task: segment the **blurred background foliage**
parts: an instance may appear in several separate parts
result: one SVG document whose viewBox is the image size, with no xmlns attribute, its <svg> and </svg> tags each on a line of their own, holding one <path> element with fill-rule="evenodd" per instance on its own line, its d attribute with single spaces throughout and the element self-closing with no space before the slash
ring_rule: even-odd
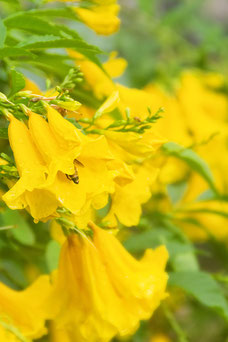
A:
<svg viewBox="0 0 228 342">
<path fill-rule="evenodd" d="M 115 48 L 128 60 L 128 68 L 126 74 L 127 80 L 131 86 L 142 87 L 152 80 L 156 80 L 169 86 L 171 81 L 175 79 L 182 70 L 188 68 L 199 68 L 204 70 L 217 71 L 227 74 L 227 56 L 228 52 L 227 48 L 228 40 L 227 34 L 228 26 L 227 22 L 228 10 L 228 6 L 226 1 L 216 0 L 161 0 L 124 0 L 120 2 L 122 7 L 121 14 L 122 23 L 121 28 L 121 34 L 117 34 L 114 40 Z"/>
</svg>

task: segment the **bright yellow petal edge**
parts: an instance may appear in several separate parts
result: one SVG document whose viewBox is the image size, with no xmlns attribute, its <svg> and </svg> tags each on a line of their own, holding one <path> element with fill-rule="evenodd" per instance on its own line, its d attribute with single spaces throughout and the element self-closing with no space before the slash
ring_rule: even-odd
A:
<svg viewBox="0 0 228 342">
<path fill-rule="evenodd" d="M 29 287 L 22 291 L 15 291 L 0 282 L 0 333 L 1 341 L 6 342 L 20 341 L 19 335 L 23 336 L 24 340 L 29 341 L 40 337 L 47 333 L 44 320 L 49 320 L 51 328 L 51 341 L 109 342 L 115 335 L 126 336 L 134 333 L 142 319 L 148 319 L 159 305 L 161 300 L 167 296 L 165 291 L 168 277 L 165 268 L 168 257 L 167 249 L 163 245 L 154 250 L 148 249 L 140 261 L 133 258 L 110 232 L 101 229 L 91 222 L 90 227 L 93 231 L 93 239 L 74 234 L 68 237 L 62 247 L 59 267 L 51 279 L 49 276 L 41 276 Z M 12 329 L 6 329 L 7 325 Z"/>
<path fill-rule="evenodd" d="M 127 336 L 133 333 L 138 327 L 140 320 L 149 318 L 159 305 L 161 300 L 167 296 L 165 290 L 168 278 L 165 268 L 168 256 L 166 248 L 162 246 L 154 250 L 148 249 L 140 262 L 132 257 L 115 237 L 107 231 L 101 229 L 91 222 L 90 227 L 93 231 L 93 240 L 74 234 L 69 236 L 62 247 L 59 269 L 55 278 L 53 296 L 51 302 L 52 307 L 56 306 L 57 297 L 59 301 L 58 313 L 52 324 L 53 341 L 108 342 L 116 335 Z"/>
<path fill-rule="evenodd" d="M 44 275 L 39 277 L 33 284 L 23 291 L 17 291 L 12 289 L 0 282 L 0 341 L 3 342 L 31 341 L 42 336 L 48 332 L 45 326 L 45 321 L 49 315 L 48 311 L 45 306 L 46 301 L 50 295 L 51 286 L 49 280 L 49 276 Z"/>
</svg>

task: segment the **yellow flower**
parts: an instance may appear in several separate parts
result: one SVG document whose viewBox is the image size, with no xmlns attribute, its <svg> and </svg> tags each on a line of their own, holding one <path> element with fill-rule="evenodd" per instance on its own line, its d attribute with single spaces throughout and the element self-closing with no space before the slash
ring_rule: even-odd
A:
<svg viewBox="0 0 228 342">
<path fill-rule="evenodd" d="M 86 8 L 80 5 L 81 0 L 69 0 L 71 1 L 63 0 L 46 0 L 49 2 L 57 1 L 66 2 L 77 2 L 79 3 L 77 7 L 71 7 L 75 12 L 82 22 L 99 34 L 105 35 L 109 35 L 115 32 L 119 29 L 120 21 L 117 16 L 120 8 L 118 4 L 117 5 L 117 0 L 93 0 L 87 3 L 90 5 Z"/>
<path fill-rule="evenodd" d="M 175 141 L 175 142 L 185 146 L 189 146 L 192 142 L 192 140 L 189 134 L 188 128 L 187 124 L 183 115 L 182 109 L 176 97 L 170 94 L 157 85 L 148 84 L 144 89 L 151 97 L 151 106 L 156 104 L 156 107 L 160 107 L 164 108 L 164 112 L 161 119 L 156 122 L 156 129 L 160 134 L 165 136 L 169 141 Z"/>
<path fill-rule="evenodd" d="M 101 99 L 105 96 L 109 96 L 117 88 L 111 79 L 121 76 L 124 71 L 126 67 L 126 61 L 122 58 L 117 58 L 115 52 L 111 53 L 109 59 L 102 65 L 106 73 L 99 67 L 94 63 L 87 59 L 82 55 L 72 50 L 68 49 L 68 52 L 71 57 L 75 59 L 77 65 L 79 65 L 83 73 L 85 80 L 96 96 L 97 98 Z"/>
<path fill-rule="evenodd" d="M 228 233 L 227 221 L 228 217 L 228 206 L 226 202 L 219 201 L 213 200 L 215 201 L 201 201 L 193 203 L 183 203 L 179 211 L 177 211 L 175 216 L 178 220 L 179 224 L 190 238 L 194 241 L 204 241 L 209 238 L 210 234 L 218 239 L 223 241 L 227 241 Z"/>
<path fill-rule="evenodd" d="M 83 22 L 97 33 L 103 35 L 109 35 L 115 32 L 119 29 L 120 21 L 117 16 L 119 11 L 119 5 L 117 5 L 115 0 L 108 3 L 109 2 L 94 1 L 93 5 L 89 8 L 85 8 L 75 7 L 73 8 L 76 13 Z"/>
<path fill-rule="evenodd" d="M 19 209 L 28 208 L 32 216 L 37 220 L 46 218 L 54 214 L 58 206 L 58 202 L 54 195 L 53 195 L 43 188 L 45 184 L 48 173 L 48 171 L 43 160 L 32 139 L 29 131 L 25 124 L 11 116 L 8 132 L 10 145 L 13 151 L 16 164 L 20 176 L 19 180 L 2 198 L 11 209 Z"/>
<path fill-rule="evenodd" d="M 74 214 L 79 215 L 82 209 L 82 215 L 89 209 L 90 203 L 97 209 L 106 204 L 108 200 L 108 193 L 114 192 L 114 179 L 117 175 L 117 170 L 113 170 L 110 163 L 114 158 L 104 137 L 91 138 L 82 134 L 78 129 L 65 119 L 55 110 L 50 107 L 48 109 L 48 123 L 39 115 L 31 112 L 29 115 L 29 131 L 23 123 L 12 117 L 9 127 L 9 138 L 12 149 L 14 153 L 16 163 L 20 176 L 19 181 L 2 197 L 8 206 L 13 209 L 21 209 L 27 207 L 31 214 L 35 220 L 44 220 L 56 214 L 56 207 L 63 206 L 70 210 Z"/>
<path fill-rule="evenodd" d="M 4 324 L 2 325 L 0 321 L 0 341 L 3 342 L 19 342 L 21 341 L 17 336 L 6 328 L 5 329 Z"/>
<path fill-rule="evenodd" d="M 2 283 L 0 283 L 0 338 L 1 342 L 17 342 L 21 341 L 20 336 L 29 341 L 40 337 L 47 333 L 45 325 L 45 320 L 49 315 L 45 308 L 47 299 L 49 298 L 51 289 L 48 276 L 41 276 L 29 287 L 22 291 L 16 291 L 8 287 Z"/>
<path fill-rule="evenodd" d="M 22 90 L 28 90 L 37 95 L 42 95 L 42 93 L 40 89 L 35 82 L 31 81 L 30 79 L 26 78 L 25 80 L 26 84 L 25 82 L 25 88 Z"/>
<path fill-rule="evenodd" d="M 77 215 L 86 201 L 93 200 L 95 196 L 103 194 L 107 198 L 106 194 L 114 191 L 113 172 L 108 169 L 108 162 L 114 159 L 110 151 L 107 143 L 105 137 L 101 136 L 95 138 L 91 138 L 82 134 L 76 127 L 66 120 L 55 110 L 49 107 L 47 116 L 48 118 L 48 123 L 37 114 L 31 114 L 29 126 L 34 140 L 43 157 L 48 164 L 48 169 L 50 173 L 50 180 L 57 176 L 57 181 L 50 185 L 49 190 L 54 192 L 61 203 L 64 206 Z M 75 182 L 73 177 L 77 169 Z"/>
<path fill-rule="evenodd" d="M 99 117 L 103 114 L 112 112 L 118 105 L 119 101 L 120 101 L 119 97 L 119 93 L 118 91 L 114 91 L 106 100 L 98 109 L 95 114 L 95 119 Z"/>
<path fill-rule="evenodd" d="M 160 148 L 162 144 L 166 142 L 166 140 L 160 136 L 152 129 L 151 129 L 146 131 L 146 132 L 142 134 L 131 132 L 119 132 L 108 130 L 101 130 L 102 134 L 104 134 L 108 141 L 113 154 L 117 156 L 121 157 L 122 160 L 129 161 L 143 159 L 150 157 L 155 154 L 156 151 Z"/>
<path fill-rule="evenodd" d="M 58 314 L 52 325 L 56 336 L 62 336 L 64 341 L 96 342 L 94 341 L 108 342 L 116 335 L 124 336 L 134 333 L 138 326 L 141 319 L 148 319 L 166 295 L 165 291 L 167 280 L 167 275 L 164 270 L 168 255 L 164 245 L 154 250 L 147 250 L 141 261 L 135 260 L 124 248 L 114 236 L 91 223 L 90 226 L 93 231 L 93 240 L 77 235 L 70 235 L 62 248 L 58 272 L 54 284 L 53 300 L 55 303 L 57 297 L 61 303 Z M 52 340 L 58 341 L 58 338 Z"/>
<path fill-rule="evenodd" d="M 226 119 L 228 107 L 228 102 L 225 96 L 215 91 L 218 86 L 217 81 L 212 88 L 212 84 L 208 85 L 204 80 L 210 77 L 212 80 L 212 74 L 205 74 L 203 77 L 201 73 L 193 72 L 186 72 L 182 75 L 179 88 L 177 91 L 177 96 L 184 116 L 188 126 L 192 133 L 197 139 L 197 141 L 207 138 L 212 134 L 218 132 L 224 134 L 225 130 L 227 135 L 227 130 L 223 124 Z M 223 85 L 221 78 L 220 80 L 219 86 Z M 218 78 L 215 73 L 214 78 Z"/>
<path fill-rule="evenodd" d="M 139 221 L 142 211 L 141 206 L 149 200 L 151 196 L 151 187 L 157 175 L 157 169 L 147 168 L 143 166 L 139 166 L 139 167 L 135 174 L 135 180 L 128 184 L 123 186 L 116 185 L 115 191 L 111 197 L 111 205 L 110 210 L 108 214 L 104 219 L 104 223 L 108 226 L 113 227 L 117 227 L 117 220 L 126 226 L 130 226 L 137 225 Z"/>
<path fill-rule="evenodd" d="M 150 341 L 151 342 L 171 342 L 170 338 L 167 336 L 163 334 L 158 334 L 154 336 L 153 336 Z"/>
</svg>

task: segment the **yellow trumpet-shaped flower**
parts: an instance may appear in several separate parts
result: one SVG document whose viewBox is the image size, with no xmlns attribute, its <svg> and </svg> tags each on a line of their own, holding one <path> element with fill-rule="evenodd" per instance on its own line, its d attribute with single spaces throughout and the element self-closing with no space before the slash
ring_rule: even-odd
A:
<svg viewBox="0 0 228 342">
<path fill-rule="evenodd" d="M 83 212 L 89 209 L 90 202 L 97 209 L 104 206 L 108 200 L 108 193 L 114 192 L 114 178 L 120 174 L 112 167 L 112 162 L 114 158 L 110 151 L 108 144 L 104 136 L 100 136 L 96 138 L 91 138 L 82 134 L 76 127 L 66 120 L 55 110 L 50 107 L 48 109 L 48 122 L 36 113 L 29 113 L 29 131 L 24 123 L 12 117 L 9 127 L 9 139 L 14 155 L 20 178 L 18 182 L 2 197 L 9 207 L 13 209 L 18 209 L 27 208 L 35 220 L 44 220 L 56 214 L 56 210 L 58 206 L 63 206 L 70 210 L 70 211 L 78 216 L 83 208 Z"/>
<path fill-rule="evenodd" d="M 55 177 L 58 171 L 61 171 L 66 174 L 74 174 L 74 169 L 73 160 L 79 156 L 82 146 L 82 139 L 80 131 L 74 128 L 70 123 L 65 120 L 53 109 L 50 106 L 48 112 L 48 117 L 50 124 L 44 119 L 40 115 L 30 112 L 29 117 L 29 128 L 32 138 L 46 163 L 52 176 Z M 59 127 L 59 134 L 54 134 L 54 129 L 58 129 Z M 64 140 L 60 138 L 65 134 Z M 53 124 L 53 129 L 51 129 L 51 124 Z"/>
<path fill-rule="evenodd" d="M 86 201 L 92 200 L 98 195 L 104 194 L 107 199 L 107 193 L 114 191 L 114 181 L 113 183 L 114 172 L 108 168 L 108 162 L 114 159 L 110 151 L 106 139 L 102 136 L 95 138 L 91 138 L 82 134 L 76 127 L 66 120 L 55 110 L 50 107 L 48 109 L 48 123 L 41 117 L 34 113 L 30 115 L 29 126 L 34 142 L 48 165 L 49 175 L 52 184 L 48 188 L 51 192 L 55 193 L 60 203 L 74 213 L 78 213 Z M 56 176 L 56 180 L 52 183 L 52 181 Z"/>
<path fill-rule="evenodd" d="M 40 337 L 47 333 L 45 325 L 45 320 L 49 315 L 45 309 L 46 301 L 49 298 L 51 289 L 48 276 L 41 276 L 28 288 L 22 291 L 16 291 L 8 287 L 2 283 L 0 283 L 0 338 L 1 342 L 9 342 L 30 341 Z"/>
<path fill-rule="evenodd" d="M 113 154 L 120 157 L 124 160 L 130 162 L 133 160 L 144 159 L 150 157 L 160 148 L 162 144 L 166 142 L 166 140 L 160 136 L 155 132 L 151 129 L 142 134 L 131 132 L 120 132 L 108 130 L 103 130 L 102 132 L 105 136 L 109 143 Z"/>
<path fill-rule="evenodd" d="M 114 335 L 126 336 L 133 333 L 137 328 L 141 319 L 148 319 L 166 295 L 165 291 L 167 280 L 167 275 L 164 270 L 168 255 L 166 249 L 162 246 L 154 250 L 147 250 L 141 261 L 137 261 L 129 254 L 115 237 L 91 223 L 90 226 L 93 231 L 93 240 L 79 235 L 70 235 L 62 248 L 58 272 L 54 284 L 53 302 L 59 297 L 60 304 L 59 312 L 53 323 L 54 336 L 61 336 L 63 341 L 98 342 L 110 341 Z"/>
<path fill-rule="evenodd" d="M 44 187 L 48 173 L 47 167 L 46 167 L 41 155 L 37 149 L 32 139 L 29 131 L 25 124 L 21 122 L 12 116 L 10 122 L 8 131 L 10 144 L 13 151 L 16 164 L 20 177 L 20 178 L 17 182 L 2 198 L 11 209 L 19 209 L 28 208 L 32 216 L 37 220 L 49 217 L 54 214 L 56 209 L 58 206 L 58 202 L 53 194 L 46 190 Z"/>
</svg>

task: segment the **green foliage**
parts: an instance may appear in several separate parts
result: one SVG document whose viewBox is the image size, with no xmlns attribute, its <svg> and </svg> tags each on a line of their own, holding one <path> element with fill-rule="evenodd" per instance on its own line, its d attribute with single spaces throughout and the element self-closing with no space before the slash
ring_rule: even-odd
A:
<svg viewBox="0 0 228 342">
<path fill-rule="evenodd" d="M 0 139 L 8 139 L 8 129 L 3 127 L 1 127 L 0 130 Z"/>
<path fill-rule="evenodd" d="M 46 250 L 46 260 L 49 272 L 51 272 L 56 269 L 57 269 L 59 260 L 60 251 L 61 247 L 60 244 L 53 240 L 51 240 L 48 244 Z"/>
<path fill-rule="evenodd" d="M 21 243 L 25 245 L 33 245 L 35 241 L 35 237 L 34 233 L 31 229 L 30 225 L 27 222 L 25 218 L 23 218 L 19 211 L 15 210 L 13 211 L 7 208 L 1 214 L 1 219 L 3 223 L 7 226 L 11 226 L 12 228 L 11 232 L 14 238 Z"/>
<path fill-rule="evenodd" d="M 218 70 L 227 73 L 227 60 L 228 56 L 227 43 L 227 20 L 222 10 L 223 3 L 211 1 L 185 0 L 140 0 L 134 1 L 130 6 L 128 2 L 122 0 L 120 3 L 122 7 L 122 20 L 121 33 L 115 37 L 115 44 L 114 49 L 120 52 L 128 62 L 127 81 L 135 87 L 142 87 L 150 82 L 157 81 L 171 90 L 175 85 L 176 80 L 180 72 L 188 68 L 200 68 L 206 70 Z M 210 9 L 210 5 L 216 3 L 217 10 L 215 14 Z M 216 17 L 220 10 L 221 19 Z"/>
<path fill-rule="evenodd" d="M 23 89 L 25 86 L 25 80 L 23 75 L 15 70 L 12 70 L 11 73 L 11 91 L 9 95 L 9 97 L 11 97 L 19 91 Z"/>
<path fill-rule="evenodd" d="M 0 18 L 0 47 L 1 49 L 4 45 L 4 44 L 6 37 L 6 28 L 2 20 Z"/>
<path fill-rule="evenodd" d="M 0 56 L 3 68 L 0 77 L 8 73 L 9 66 L 12 67 L 28 69 L 34 73 L 40 76 L 44 73 L 50 78 L 50 74 L 60 81 L 73 65 L 73 62 L 68 62 L 72 59 L 62 52 L 69 48 L 74 50 L 85 56 L 96 64 L 102 68 L 100 61 L 97 57 L 102 51 L 97 47 L 86 42 L 74 29 L 70 29 L 61 19 L 62 18 L 78 21 L 78 17 L 69 7 L 51 8 L 30 8 L 36 7 L 35 3 L 29 6 L 30 10 L 25 10 L 21 5 L 21 10 L 8 15 L 0 21 L 0 29 L 1 33 L 0 40 Z M 55 49 L 55 54 L 52 55 L 47 52 L 51 49 Z M 0 91 L 4 91 L 3 87 Z"/>
<path fill-rule="evenodd" d="M 171 225 L 165 226 L 156 226 L 156 228 L 136 233 L 138 234 L 133 235 L 124 242 L 124 246 L 132 253 L 136 254 L 140 254 L 149 248 L 154 248 L 159 246 L 163 244 L 167 247 L 169 254 L 169 260 L 172 267 L 175 271 L 189 270 L 190 271 L 197 271 L 199 268 L 195 253 L 196 252 L 190 241 L 178 234 L 178 230 L 173 232 Z"/>
<path fill-rule="evenodd" d="M 217 311 L 221 315 L 228 321 L 228 304 L 226 299 L 220 287 L 210 274 L 205 272 L 199 271 L 187 271 L 178 272 L 174 273 L 170 273 L 169 284 L 171 286 L 176 286 L 181 288 L 196 299 L 202 304 Z"/>
<path fill-rule="evenodd" d="M 188 166 L 203 177 L 214 192 L 216 192 L 216 190 L 212 173 L 207 163 L 196 153 L 192 150 L 187 148 L 185 148 L 175 143 L 171 142 L 164 144 L 162 148 L 165 154 L 169 156 L 172 156 L 181 160 L 182 160 L 188 164 Z"/>
</svg>

